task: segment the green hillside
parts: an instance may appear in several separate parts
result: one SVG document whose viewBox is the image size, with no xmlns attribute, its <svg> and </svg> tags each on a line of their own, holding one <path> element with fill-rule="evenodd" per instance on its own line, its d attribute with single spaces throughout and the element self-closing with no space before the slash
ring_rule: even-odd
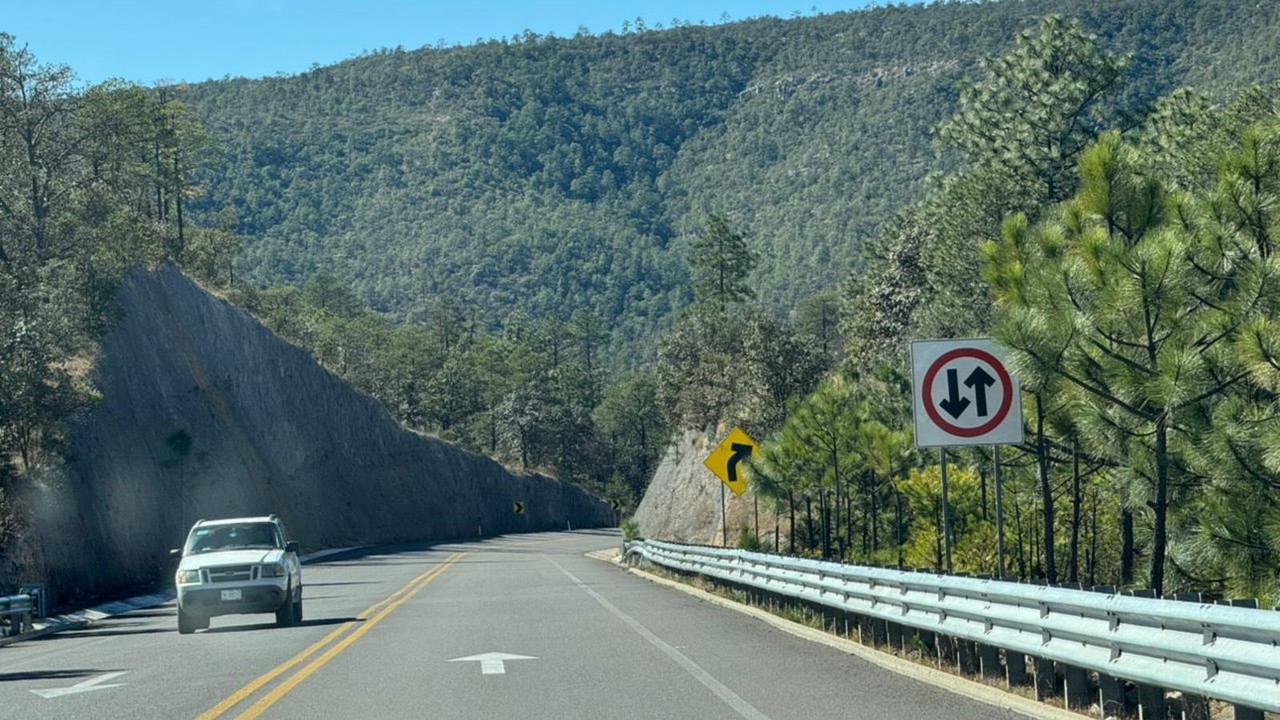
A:
<svg viewBox="0 0 1280 720">
<path fill-rule="evenodd" d="M 220 81 L 191 86 L 178 95 L 200 115 L 225 157 L 208 171 L 194 213 L 212 225 L 212 214 L 229 205 L 236 208 L 239 232 L 251 238 L 240 260 L 240 272 L 255 284 L 298 283 L 323 267 L 350 284 L 365 303 L 396 318 L 421 321 L 439 296 L 461 299 L 484 321 L 495 326 L 516 310 L 568 319 L 576 309 L 593 309 L 614 331 L 613 360 L 643 356 L 689 295 L 683 248 L 708 212 L 727 213 L 759 253 L 758 297 L 778 311 L 833 285 L 859 264 L 860 249 L 900 207 L 923 194 L 926 175 L 951 165 L 930 140 L 932 129 L 953 111 L 962 78 L 973 75 L 981 58 L 1004 53 L 1015 35 L 1049 12 L 1079 18 L 1109 50 L 1133 53 L 1120 102 L 1136 109 L 1185 84 L 1219 98 L 1280 76 L 1280 10 L 1273 4 L 1200 0 L 1038 1 L 892 7 L 790 20 L 762 19 L 712 27 L 693 26 L 567 39 L 533 36 L 452 49 L 386 50 L 293 77 Z"/>
</svg>

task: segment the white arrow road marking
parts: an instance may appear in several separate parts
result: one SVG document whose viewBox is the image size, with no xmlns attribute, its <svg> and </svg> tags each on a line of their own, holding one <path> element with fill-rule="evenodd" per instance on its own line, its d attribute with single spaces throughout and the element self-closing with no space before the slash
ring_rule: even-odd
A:
<svg viewBox="0 0 1280 720">
<path fill-rule="evenodd" d="M 482 675 L 505 674 L 505 661 L 539 659 L 535 657 L 501 653 L 488 653 L 453 659 L 448 662 L 480 662 Z"/>
<path fill-rule="evenodd" d="M 42 689 L 33 689 L 29 691 L 46 699 L 51 699 L 69 695 L 123 686 L 126 683 L 118 683 L 105 685 L 100 684 L 128 673 L 128 670 L 104 674 L 81 682 L 69 687 Z"/>
</svg>

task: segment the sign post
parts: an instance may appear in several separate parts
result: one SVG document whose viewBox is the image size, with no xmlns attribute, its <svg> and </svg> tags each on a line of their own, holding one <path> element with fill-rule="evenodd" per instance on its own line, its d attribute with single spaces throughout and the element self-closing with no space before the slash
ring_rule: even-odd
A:
<svg viewBox="0 0 1280 720">
<path fill-rule="evenodd" d="M 942 446 L 939 450 L 940 461 L 942 518 L 942 529 L 945 558 L 945 569 L 947 573 L 953 572 L 952 550 L 952 538 L 950 528 L 949 490 L 947 466 L 947 450 Z"/>
<path fill-rule="evenodd" d="M 996 514 L 997 536 L 997 553 L 998 559 L 997 578 L 1003 581 L 1005 573 L 1005 542 L 1003 522 L 1002 493 L 1002 474 L 1000 454 L 1000 445 L 993 445 Z"/>
<path fill-rule="evenodd" d="M 727 495 L 725 489 L 732 490 L 736 495 L 740 495 L 747 489 L 747 483 L 740 471 L 741 464 L 759 451 L 759 444 L 740 428 L 735 427 L 705 461 L 704 465 L 722 481 L 721 494 L 722 524 L 722 545 L 727 547 L 728 530 L 727 525 Z"/>
<path fill-rule="evenodd" d="M 722 547 L 728 547 L 727 542 L 728 533 L 727 528 L 727 501 L 726 486 L 722 484 L 721 489 L 722 530 Z"/>
<path fill-rule="evenodd" d="M 998 446 L 1023 442 L 1021 399 L 1017 379 L 1007 368 L 1001 348 L 989 338 L 916 341 L 911 346 L 913 378 L 913 411 L 917 448 L 939 448 L 942 492 L 942 529 L 947 573 L 952 571 L 952 545 L 946 448 L 954 446 L 990 445 L 994 447 L 998 570 L 1000 577 L 1004 572 L 1004 546 L 1001 473 Z"/>
</svg>

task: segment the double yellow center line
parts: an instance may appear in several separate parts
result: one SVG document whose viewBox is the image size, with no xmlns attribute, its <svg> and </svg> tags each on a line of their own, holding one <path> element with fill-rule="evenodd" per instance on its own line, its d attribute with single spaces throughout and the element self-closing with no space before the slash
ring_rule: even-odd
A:
<svg viewBox="0 0 1280 720">
<path fill-rule="evenodd" d="M 284 662 L 250 682 L 199 716 L 197 720 L 212 720 L 220 717 L 296 666 L 307 663 L 236 716 L 237 720 L 253 720 L 352 644 L 442 574 L 465 554 L 460 552 L 450 556 L 442 563 L 424 572 L 392 594 L 361 612 L 356 620 L 345 622 L 318 641 Z"/>
</svg>

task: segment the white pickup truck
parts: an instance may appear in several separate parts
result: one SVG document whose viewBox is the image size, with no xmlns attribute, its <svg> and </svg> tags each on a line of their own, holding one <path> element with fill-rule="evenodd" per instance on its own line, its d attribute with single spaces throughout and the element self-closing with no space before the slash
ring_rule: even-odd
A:
<svg viewBox="0 0 1280 720">
<path fill-rule="evenodd" d="M 219 615 L 275 612 L 277 625 L 294 625 L 302 620 L 302 578 L 297 543 L 290 540 L 282 522 L 274 514 L 269 516 L 196 521 L 183 548 L 172 550 L 171 555 L 182 557 L 175 576 L 177 595 L 179 633 L 186 634 L 209 627 L 210 618 Z"/>
</svg>

